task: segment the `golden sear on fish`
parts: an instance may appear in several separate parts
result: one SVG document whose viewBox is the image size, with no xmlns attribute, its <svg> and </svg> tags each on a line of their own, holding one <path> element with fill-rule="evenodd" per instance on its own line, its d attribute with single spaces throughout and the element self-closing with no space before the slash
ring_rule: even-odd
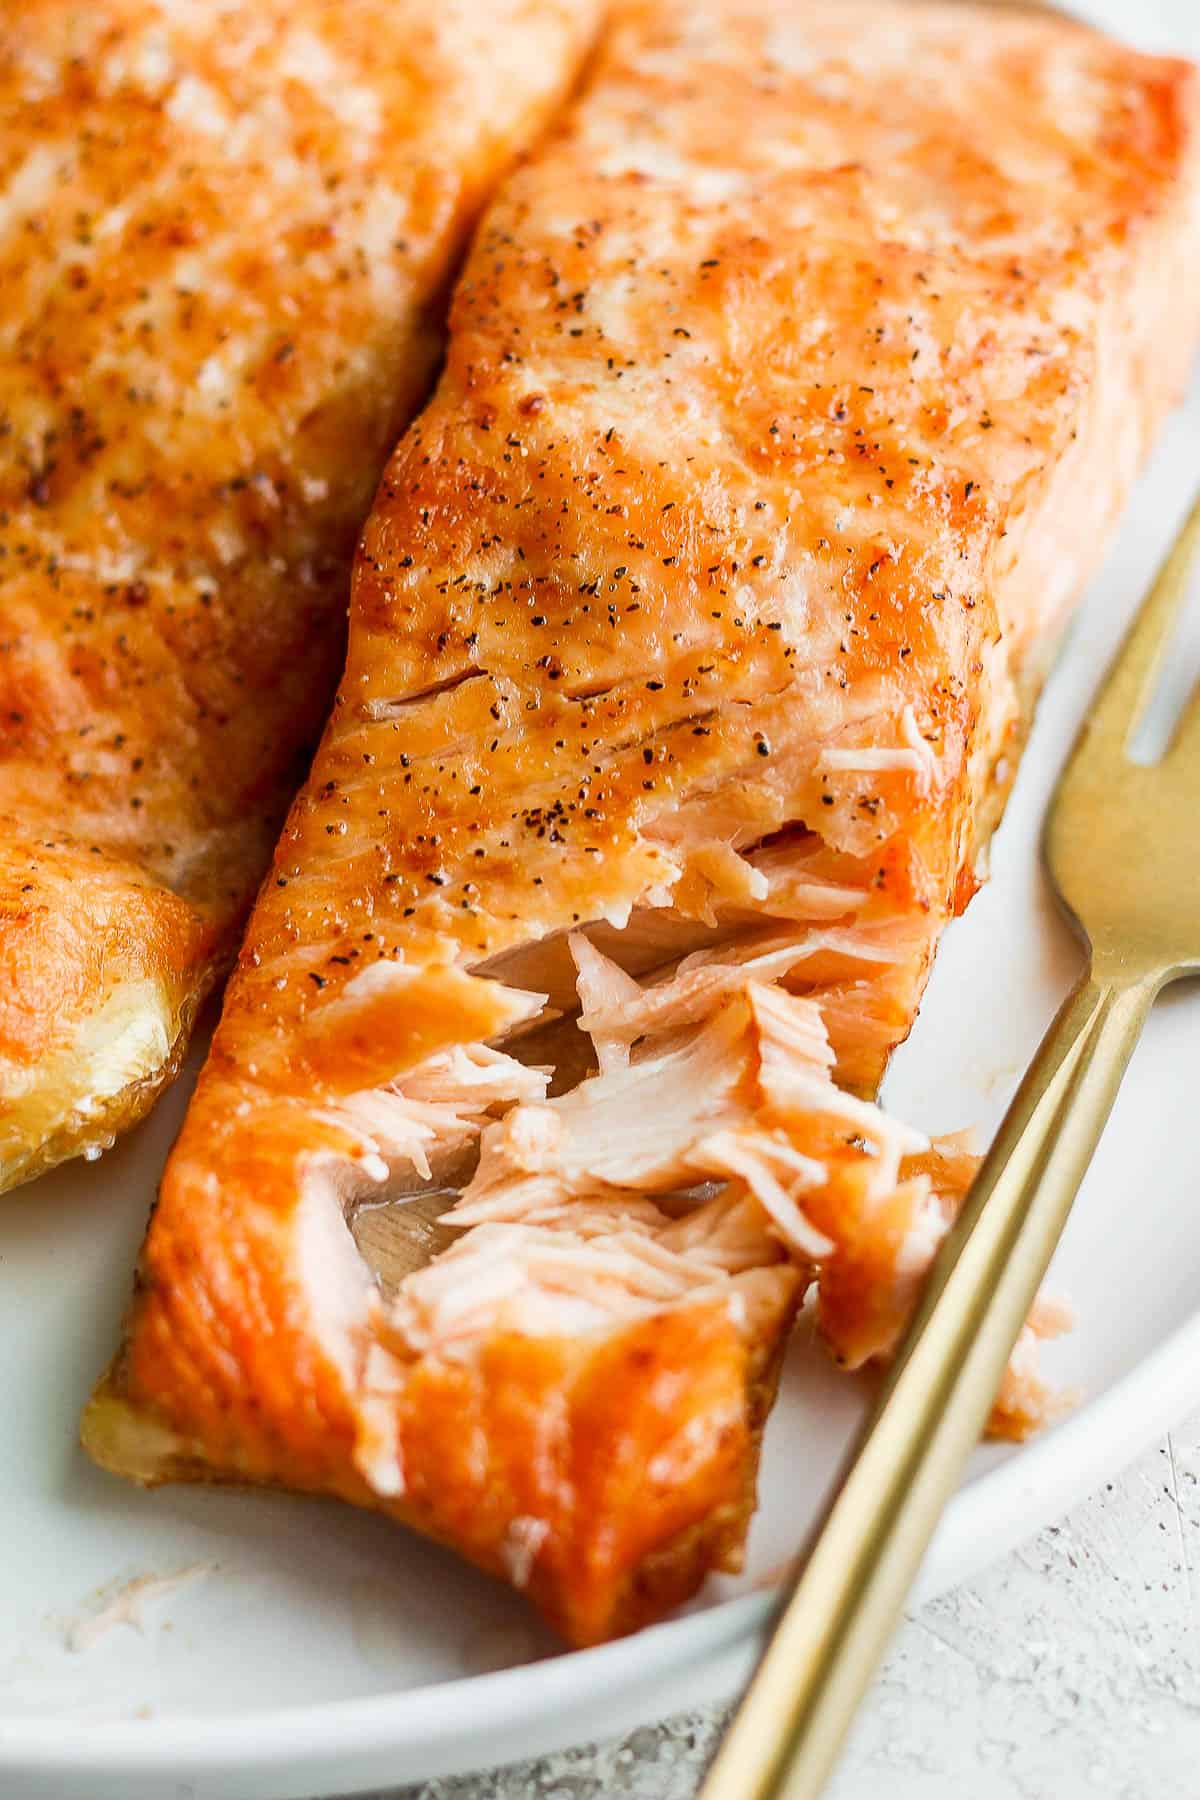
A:
<svg viewBox="0 0 1200 1800">
<path fill-rule="evenodd" d="M 1195 74 L 1059 21 L 987 12 L 964 34 L 952 8 L 853 0 L 652 0 L 622 8 L 575 106 L 488 213 L 458 287 L 442 383 L 390 462 L 356 564 L 348 664 L 310 781 L 291 812 L 148 1236 L 123 1346 L 84 1426 L 94 1456 L 140 1479 L 230 1475 L 338 1494 L 416 1525 L 519 1584 L 573 1642 L 592 1642 L 657 1616 L 741 1555 L 759 1440 L 790 1318 L 810 1282 L 823 1336 L 847 1364 L 887 1354 L 973 1165 L 958 1143 L 926 1144 L 866 1098 L 912 1020 L 940 928 L 967 897 L 1021 737 L 1021 702 L 1185 371 L 1196 336 L 1199 160 Z M 354 1208 L 422 1191 L 390 1224 L 406 1245 L 381 1286 L 355 1246 Z M 1035 1336 L 1062 1323 L 1044 1308 L 1012 1369 L 996 1423 L 1020 1431 L 1044 1405 L 1028 1366 Z M 379 1217 L 365 1213 L 358 1241 L 383 1242 Z"/>
<path fill-rule="evenodd" d="M 599 0 L 346 0 L 212 0 L 185 8 L 164 0 L 23 0 L 0 24 L 0 1188 L 106 1141 L 141 1113 L 176 1065 L 197 1003 L 228 960 L 327 709 L 343 654 L 348 574 L 357 533 L 394 437 L 425 395 L 443 342 L 444 287 L 486 190 L 559 99 L 596 21 Z"/>
</svg>

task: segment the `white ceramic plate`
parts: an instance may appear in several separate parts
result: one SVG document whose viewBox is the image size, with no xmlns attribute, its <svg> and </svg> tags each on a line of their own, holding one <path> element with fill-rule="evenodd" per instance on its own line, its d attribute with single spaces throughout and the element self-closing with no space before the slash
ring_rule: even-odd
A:
<svg viewBox="0 0 1200 1800">
<path fill-rule="evenodd" d="M 96 1167 L 76 1166 L 12 1197 L 0 1211 L 0 1364 L 7 1372 L 0 1426 L 0 1791 L 13 1800 L 276 1799 L 356 1791 L 499 1762 L 609 1732 L 731 1690 L 748 1669 L 770 1599 L 761 1584 L 802 1536 L 861 1411 L 861 1391 L 798 1343 L 770 1429 L 746 1580 L 716 1584 L 687 1615 L 615 1646 L 562 1656 L 511 1594 L 388 1524 L 321 1502 L 181 1488 L 146 1496 L 94 1471 L 75 1445 L 77 1411 L 111 1350 L 153 1187 L 187 1095 L 182 1081 L 144 1129 Z M 981 1451 L 932 1548 L 921 1583 L 925 1595 L 958 1581 L 1083 1495 L 1200 1399 L 1199 992 L 1172 992 L 1155 1012 L 1055 1265 L 1053 1285 L 1072 1295 L 1080 1328 L 1051 1354 L 1054 1372 L 1086 1395 L 1082 1410 L 1026 1449 Z M 1173 424 L 1049 688 L 1008 818 L 995 845 L 993 882 L 947 936 L 918 1028 L 889 1077 L 888 1100 L 927 1127 L 992 1126 L 1077 964 L 1077 951 L 1049 903 L 1036 865 L 1036 829 L 1058 765 L 1131 602 L 1144 588 L 1200 474 L 1200 393 Z M 147 1606 L 142 1628 L 118 1624 L 83 1652 L 68 1647 L 72 1631 L 133 1577 L 172 1574 L 199 1563 L 207 1572 Z M 1175 661 L 1176 684 L 1200 663 L 1200 628 Z"/>
</svg>

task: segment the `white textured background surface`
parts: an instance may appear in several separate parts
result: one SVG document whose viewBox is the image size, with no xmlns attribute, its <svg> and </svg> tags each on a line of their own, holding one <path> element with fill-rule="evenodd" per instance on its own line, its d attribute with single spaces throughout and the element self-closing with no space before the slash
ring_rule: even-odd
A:
<svg viewBox="0 0 1200 1800">
<path fill-rule="evenodd" d="M 974 1581 L 931 1604 L 906 1622 L 864 1711 L 830 1800 L 1128 1800 L 1200 1800 L 1200 1649 L 1197 1634 L 1200 1581 L 1200 1413 L 1064 1519 Z M 711 1711 L 639 1730 L 620 1743 L 593 1746 L 500 1771 L 397 1790 L 386 1800 L 682 1800 L 694 1794 L 722 1715 Z"/>
</svg>

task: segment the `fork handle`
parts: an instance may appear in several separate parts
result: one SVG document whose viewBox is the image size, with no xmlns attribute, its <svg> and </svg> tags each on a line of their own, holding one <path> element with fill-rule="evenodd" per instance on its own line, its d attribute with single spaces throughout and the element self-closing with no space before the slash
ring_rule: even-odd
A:
<svg viewBox="0 0 1200 1800">
<path fill-rule="evenodd" d="M 943 1507 L 957 1485 L 994 1401 L 1014 1343 L 1025 1321 L 1100 1135 L 1159 983 L 1147 978 L 1106 979 L 1089 972 L 1065 1002 L 1038 1050 L 929 1276 L 923 1297 L 845 1474 L 779 1614 L 762 1660 L 701 1791 L 700 1800 L 817 1800 L 901 1611 Z"/>
</svg>

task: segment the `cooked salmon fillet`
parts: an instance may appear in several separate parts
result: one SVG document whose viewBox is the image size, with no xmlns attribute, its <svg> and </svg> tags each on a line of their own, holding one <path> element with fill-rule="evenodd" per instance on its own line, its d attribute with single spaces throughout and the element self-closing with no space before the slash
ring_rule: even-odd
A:
<svg viewBox="0 0 1200 1800">
<path fill-rule="evenodd" d="M 435 398 L 390 461 L 355 566 L 348 664 L 313 772 L 285 828 L 152 1222 L 122 1347 L 84 1422 L 92 1455 L 138 1480 L 239 1478 L 337 1494 L 416 1526 L 519 1585 L 573 1643 L 591 1643 L 657 1616 L 738 1558 L 752 1504 L 758 1441 L 792 1314 L 811 1285 L 821 1334 L 845 1364 L 886 1357 L 974 1165 L 959 1143 L 929 1144 L 868 1097 L 914 1014 L 940 929 L 973 892 L 1040 668 L 1186 368 L 1197 336 L 1200 167 L 1195 72 L 1046 18 L 855 0 L 656 0 L 626 8 L 562 127 L 486 215 L 455 298 L 447 365 Z M 1044 1411 L 1029 1357 L 1062 1317 L 1042 1307 L 999 1395 L 997 1426 L 1020 1432 Z"/>
<path fill-rule="evenodd" d="M 320 731 L 342 656 L 352 548 L 389 448 L 428 390 L 442 343 L 442 296 L 484 192 L 561 97 L 595 23 L 595 0 L 342 0 L 212 0 L 184 8 L 164 0 L 22 0 L 0 23 L 0 1188 L 80 1151 L 94 1153 L 141 1113 L 177 1064 L 198 1002 L 231 955 L 289 801 Z"/>
</svg>

